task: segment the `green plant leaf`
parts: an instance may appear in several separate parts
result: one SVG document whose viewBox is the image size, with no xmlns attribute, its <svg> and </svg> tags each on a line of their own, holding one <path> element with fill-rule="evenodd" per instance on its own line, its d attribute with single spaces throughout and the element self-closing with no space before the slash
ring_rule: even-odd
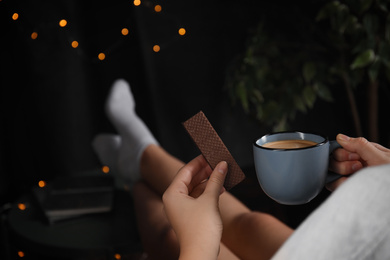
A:
<svg viewBox="0 0 390 260">
<path fill-rule="evenodd" d="M 332 94 L 329 89 L 326 85 L 320 82 L 316 82 L 315 84 L 314 82 L 314 88 L 316 91 L 318 96 L 322 99 L 329 102 L 333 102 L 333 98 Z"/>
<path fill-rule="evenodd" d="M 264 102 L 264 98 L 262 94 L 259 90 L 255 89 L 253 91 L 253 95 L 257 102 L 261 103 Z"/>
<path fill-rule="evenodd" d="M 274 125 L 273 130 L 275 132 L 277 132 L 286 131 L 288 127 L 287 122 L 286 115 L 284 115 L 281 119 L 277 121 L 276 125 Z"/>
<path fill-rule="evenodd" d="M 375 59 L 375 54 L 373 50 L 371 49 L 369 49 L 359 54 L 355 59 L 350 66 L 350 67 L 352 70 L 365 67 L 366 66 L 372 63 Z"/>
<path fill-rule="evenodd" d="M 244 81 L 240 81 L 237 86 L 236 91 L 238 97 L 240 101 L 242 106 L 247 113 L 249 110 L 248 98 L 247 91 L 245 87 L 245 83 Z"/>
<path fill-rule="evenodd" d="M 303 97 L 307 106 L 311 108 L 313 107 L 316 97 L 316 95 L 312 87 L 308 86 L 306 88 L 305 86 L 303 93 Z"/>
<path fill-rule="evenodd" d="M 316 73 L 316 67 L 314 63 L 310 62 L 305 62 L 303 66 L 303 76 L 306 82 L 310 82 L 314 77 Z"/>
<path fill-rule="evenodd" d="M 308 112 L 307 111 L 305 104 L 301 97 L 297 96 L 294 96 L 294 104 L 296 108 L 300 111 L 304 113 Z"/>
<path fill-rule="evenodd" d="M 256 119 L 260 121 L 263 121 L 264 116 L 263 107 L 259 105 L 255 107 L 256 113 Z"/>
</svg>

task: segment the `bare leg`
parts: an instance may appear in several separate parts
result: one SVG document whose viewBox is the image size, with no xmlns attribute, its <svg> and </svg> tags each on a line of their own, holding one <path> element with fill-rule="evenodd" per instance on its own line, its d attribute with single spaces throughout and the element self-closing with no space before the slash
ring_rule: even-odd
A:
<svg viewBox="0 0 390 260">
<path fill-rule="evenodd" d="M 133 189 L 133 193 L 138 227 L 140 232 L 141 241 L 145 251 L 150 259 L 178 259 L 179 253 L 179 248 L 176 236 L 165 215 L 161 198 L 157 193 L 152 190 L 143 182 L 138 182 Z"/>
<path fill-rule="evenodd" d="M 222 241 L 231 251 L 242 259 L 269 259 L 291 234 L 292 230 L 284 224 L 275 218 L 267 214 L 251 211 L 242 203 L 229 193 L 225 192 L 220 199 L 220 209 L 224 227 L 224 231 Z M 158 145 L 150 145 L 145 150 L 141 158 L 140 164 L 141 176 L 160 197 L 169 185 L 179 169 L 185 164 L 168 153 Z"/>
</svg>

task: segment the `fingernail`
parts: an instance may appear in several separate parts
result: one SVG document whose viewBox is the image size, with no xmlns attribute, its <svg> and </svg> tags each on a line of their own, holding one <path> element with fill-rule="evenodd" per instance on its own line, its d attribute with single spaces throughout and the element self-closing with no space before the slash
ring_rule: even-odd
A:
<svg viewBox="0 0 390 260">
<path fill-rule="evenodd" d="M 347 141 L 351 140 L 350 139 L 350 137 L 346 135 L 342 134 L 339 134 L 338 136 L 340 140 Z"/>
<path fill-rule="evenodd" d="M 220 162 L 217 166 L 218 173 L 219 171 L 221 174 L 225 174 L 227 171 L 228 166 L 226 161 L 224 161 Z"/>
<path fill-rule="evenodd" d="M 352 166 L 352 170 L 355 171 L 359 170 L 361 168 L 361 164 L 359 163 L 354 163 Z"/>
<path fill-rule="evenodd" d="M 354 153 L 350 154 L 349 153 L 348 159 L 352 161 L 355 160 L 359 160 L 360 158 L 360 156 L 358 154 Z"/>
</svg>

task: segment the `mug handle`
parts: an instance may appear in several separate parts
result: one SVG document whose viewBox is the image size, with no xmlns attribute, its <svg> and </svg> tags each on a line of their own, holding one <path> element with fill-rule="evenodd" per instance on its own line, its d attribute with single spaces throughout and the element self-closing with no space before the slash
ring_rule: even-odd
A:
<svg viewBox="0 0 390 260">
<path fill-rule="evenodd" d="M 346 177 L 344 175 L 340 175 L 340 174 L 329 171 L 328 171 L 325 183 L 327 184 L 337 180 L 342 177 Z M 336 140 L 332 140 L 331 142 L 330 140 L 329 154 L 333 153 L 333 151 L 339 148 L 343 148 L 342 147 Z"/>
</svg>

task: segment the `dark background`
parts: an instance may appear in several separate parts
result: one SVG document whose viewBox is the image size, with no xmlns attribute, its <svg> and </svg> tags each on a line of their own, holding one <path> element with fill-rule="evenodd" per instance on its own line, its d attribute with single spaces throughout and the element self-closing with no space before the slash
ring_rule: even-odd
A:
<svg viewBox="0 0 390 260">
<path fill-rule="evenodd" d="M 12 202 L 41 180 L 49 181 L 57 176 L 71 174 L 101 167 L 91 145 L 92 138 L 98 133 L 116 133 L 104 113 L 104 102 L 114 79 L 123 78 L 129 82 L 136 100 L 137 112 L 146 123 L 163 147 L 182 160 L 187 161 L 196 156 L 199 152 L 183 129 L 181 123 L 202 109 L 249 179 L 232 190 L 252 208 L 271 212 L 294 227 L 328 195 L 327 191 L 306 206 L 279 206 L 264 196 L 254 177 L 252 155 L 252 140 L 272 130 L 268 127 L 257 122 L 230 102 L 225 84 L 226 69 L 235 57 L 245 50 L 245 42 L 249 34 L 261 19 L 266 19 L 280 31 L 287 30 L 302 15 L 311 15 L 315 7 L 308 1 L 261 1 L 255 0 L 229 1 L 144 1 L 136 8 L 131 1 L 48 1 L 19 1 L 1 0 L 0 4 L 1 56 L 0 84 L 1 88 L 0 204 Z M 318 101 L 308 114 L 299 114 L 292 124 L 293 129 L 324 133 L 332 139 L 340 132 L 355 135 L 344 91 L 336 93 L 334 103 Z M 65 18 L 69 23 L 64 29 L 58 26 L 59 20 Z M 152 10 L 155 4 L 162 4 L 162 13 L 156 13 Z M 106 59 L 100 62 L 96 57 L 99 52 L 106 52 Z M 183 26 L 188 33 L 180 37 L 176 31 Z M 69 43 L 76 39 L 81 46 L 74 50 Z M 162 50 L 157 53 L 152 51 L 153 44 L 159 44 Z M 124 27 L 129 28 L 129 35 L 123 36 L 119 32 Z M 21 17 L 15 21 L 11 19 L 13 12 L 18 12 Z M 39 33 L 35 41 L 29 37 L 34 30 Z"/>
</svg>

